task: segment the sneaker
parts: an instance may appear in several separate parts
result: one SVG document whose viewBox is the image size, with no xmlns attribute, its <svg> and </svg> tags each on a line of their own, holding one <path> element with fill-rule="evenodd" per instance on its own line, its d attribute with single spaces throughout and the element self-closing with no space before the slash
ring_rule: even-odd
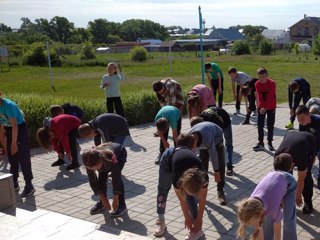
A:
<svg viewBox="0 0 320 240">
<path fill-rule="evenodd" d="M 167 228 L 166 223 L 165 225 L 165 221 L 160 221 L 162 220 L 157 219 L 155 224 L 154 231 L 153 233 L 155 237 L 162 237 L 164 234 Z"/>
<path fill-rule="evenodd" d="M 96 203 L 95 206 L 93 206 L 90 210 L 90 214 L 93 215 L 97 214 L 103 211 L 104 209 L 103 205 L 100 201 Z"/>
<path fill-rule="evenodd" d="M 310 214 L 313 212 L 313 208 L 311 205 L 311 207 L 306 203 L 305 202 L 302 210 L 304 214 Z"/>
<path fill-rule="evenodd" d="M 154 132 L 153 135 L 155 137 L 159 137 L 159 133 L 158 132 Z"/>
<path fill-rule="evenodd" d="M 218 192 L 218 199 L 220 203 L 220 205 L 226 205 L 226 200 L 224 191 L 220 192 Z"/>
<path fill-rule="evenodd" d="M 257 116 L 257 114 L 258 116 L 257 111 L 253 111 L 252 117 L 253 116 Z"/>
<path fill-rule="evenodd" d="M 228 176 L 232 176 L 233 174 L 233 166 L 229 167 L 227 167 L 226 175 Z"/>
<path fill-rule="evenodd" d="M 23 192 L 21 194 L 21 198 L 25 198 L 29 197 L 33 195 L 35 191 L 35 187 L 34 189 L 33 185 L 26 185 L 24 188 Z"/>
<path fill-rule="evenodd" d="M 156 161 L 155 159 L 155 164 L 158 165 L 160 161 L 162 154 L 160 152 L 158 156 Z"/>
<path fill-rule="evenodd" d="M 284 127 L 289 130 L 295 129 L 294 128 L 294 124 L 290 122 Z"/>
<path fill-rule="evenodd" d="M 18 183 L 19 182 L 14 182 L 14 189 L 17 193 L 18 191 L 19 193 L 20 187 Z"/>
<path fill-rule="evenodd" d="M 187 235 L 186 234 L 185 240 L 197 240 L 204 236 L 204 233 L 202 229 L 197 232 L 190 231 Z"/>
<path fill-rule="evenodd" d="M 242 121 L 242 125 L 246 125 L 250 124 L 250 122 L 247 118 L 246 121 L 245 119 L 243 123 Z"/>
<path fill-rule="evenodd" d="M 127 210 L 126 206 L 124 207 L 119 207 L 116 211 L 112 211 L 111 213 L 111 217 L 112 217 L 116 218 L 122 216 L 125 212 L 126 214 Z"/>
<path fill-rule="evenodd" d="M 234 113 L 234 115 L 236 115 L 240 114 L 240 110 L 236 110 Z"/>
<path fill-rule="evenodd" d="M 264 144 L 262 143 L 258 143 L 254 148 L 253 146 L 253 150 L 256 151 L 261 151 L 265 149 L 264 146 Z"/>
<path fill-rule="evenodd" d="M 318 177 L 317 180 L 317 188 L 320 189 L 320 177 Z"/>
<path fill-rule="evenodd" d="M 81 166 L 77 163 L 78 164 L 71 164 L 65 168 L 67 169 L 65 170 L 72 170 L 80 167 Z"/>
<path fill-rule="evenodd" d="M 63 165 L 65 164 L 64 160 L 63 160 L 59 158 L 59 159 L 52 163 L 51 166 L 52 167 Z"/>
<path fill-rule="evenodd" d="M 268 145 L 269 151 L 275 151 L 275 150 L 271 142 L 269 142 Z"/>
</svg>

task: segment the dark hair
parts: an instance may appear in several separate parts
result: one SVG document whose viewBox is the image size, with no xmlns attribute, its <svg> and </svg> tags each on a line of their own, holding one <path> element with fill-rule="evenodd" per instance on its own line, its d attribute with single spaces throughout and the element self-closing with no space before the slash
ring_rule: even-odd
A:
<svg viewBox="0 0 320 240">
<path fill-rule="evenodd" d="M 230 67 L 228 70 L 228 74 L 233 73 L 237 73 L 237 69 L 234 67 Z"/>
<path fill-rule="evenodd" d="M 289 88 L 291 92 L 295 92 L 295 91 L 299 90 L 299 85 L 296 81 L 292 81 L 291 83 L 290 81 Z"/>
<path fill-rule="evenodd" d="M 261 67 L 257 69 L 257 74 L 259 75 L 264 74 L 268 74 L 268 72 L 266 68 L 262 67 Z"/>
<path fill-rule="evenodd" d="M 112 162 L 113 152 L 110 150 L 109 149 L 99 150 L 96 148 L 92 149 L 90 149 L 85 151 L 82 155 L 83 163 L 85 167 L 89 167 L 90 168 L 102 161 L 112 164 Z"/>
<path fill-rule="evenodd" d="M 162 91 L 162 89 L 164 85 L 161 81 L 157 81 L 153 82 L 153 91 L 155 92 L 159 92 L 161 89 Z"/>
<path fill-rule="evenodd" d="M 275 170 L 279 170 L 287 172 L 290 172 L 292 167 L 293 159 L 291 155 L 287 153 L 282 153 L 275 157 L 273 165 Z"/>
<path fill-rule="evenodd" d="M 85 138 L 90 136 L 89 135 L 95 130 L 87 123 L 80 125 L 78 129 L 78 132 L 81 138 Z"/>
<path fill-rule="evenodd" d="M 199 96 L 197 94 L 195 95 L 192 94 L 188 96 L 187 102 L 189 106 L 194 108 L 198 107 L 199 103 Z"/>
<path fill-rule="evenodd" d="M 190 126 L 192 127 L 197 124 L 205 121 L 204 120 L 202 117 L 197 116 L 192 118 L 191 118 L 190 122 Z"/>
<path fill-rule="evenodd" d="M 244 86 L 241 88 L 241 92 L 244 97 L 247 97 L 249 95 L 250 91 L 250 90 L 249 86 Z"/>
<path fill-rule="evenodd" d="M 205 63 L 204 68 L 205 66 L 205 70 L 207 70 L 211 68 L 212 68 L 212 67 L 211 63 L 207 62 L 209 63 Z"/>
<path fill-rule="evenodd" d="M 309 115 L 310 113 L 309 114 L 309 109 L 304 105 L 299 105 L 296 110 L 296 112 L 295 110 L 296 115 L 302 114 Z"/>
<path fill-rule="evenodd" d="M 53 118 L 64 113 L 64 112 L 63 108 L 59 105 L 53 105 L 51 106 L 50 107 L 50 114 L 52 118 Z"/>
<path fill-rule="evenodd" d="M 157 129 L 160 133 L 164 133 L 168 130 L 169 126 L 169 123 L 167 119 L 163 117 L 161 118 L 160 118 L 156 121 L 156 125 Z"/>
<path fill-rule="evenodd" d="M 41 146 L 46 149 L 50 150 L 52 146 L 51 142 L 50 141 L 50 129 L 47 127 L 43 127 L 38 129 L 36 135 L 37 141 L 39 144 Z"/>
<path fill-rule="evenodd" d="M 186 147 L 190 149 L 192 149 L 194 142 L 194 136 L 192 134 L 188 133 L 181 133 L 178 137 L 177 142 L 177 146 L 182 146 Z"/>
</svg>

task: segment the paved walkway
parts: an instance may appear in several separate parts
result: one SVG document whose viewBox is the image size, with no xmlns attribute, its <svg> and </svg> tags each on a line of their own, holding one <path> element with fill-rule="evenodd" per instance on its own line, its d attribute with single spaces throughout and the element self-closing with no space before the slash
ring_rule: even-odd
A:
<svg viewBox="0 0 320 240">
<path fill-rule="evenodd" d="M 154 161 L 158 154 L 159 138 L 152 137 L 155 129 L 153 124 L 145 124 L 129 129 L 134 143 L 127 144 L 128 160 L 123 171 L 128 210 L 128 214 L 118 219 L 112 219 L 108 213 L 90 216 L 89 211 L 97 199 L 93 194 L 89 186 L 84 166 L 74 171 L 66 171 L 64 166 L 51 168 L 51 164 L 56 158 L 56 153 L 48 153 L 38 149 L 32 149 L 32 159 L 34 178 L 34 184 L 36 188 L 35 196 L 24 200 L 19 197 L 17 207 L 31 211 L 39 209 L 50 211 L 98 224 L 103 228 L 119 229 L 147 237 L 154 238 L 152 233 L 154 222 L 156 218 L 156 203 L 158 172 L 158 166 L 154 165 Z M 216 186 L 211 175 L 206 207 L 203 219 L 203 227 L 207 239 L 236 239 L 235 235 L 238 224 L 236 219 L 237 201 L 248 196 L 253 190 L 257 182 L 268 172 L 273 169 L 272 165 L 273 161 L 272 153 L 266 150 L 258 153 L 252 151 L 252 147 L 257 143 L 256 117 L 252 117 L 252 125 L 240 125 L 244 118 L 243 114 L 237 116 L 231 115 L 234 110 L 233 104 L 225 107 L 232 117 L 234 141 L 234 155 L 235 175 L 231 177 L 226 177 L 227 206 L 220 206 L 217 199 Z M 320 203 L 319 190 L 314 187 L 314 214 L 307 216 L 302 214 L 301 209 L 298 210 L 297 218 L 299 239 L 320 239 Z M 168 231 L 162 239 L 183 239 L 187 231 L 184 228 L 184 221 L 179 203 L 172 189 L 168 198 L 166 213 L 166 220 L 168 227 Z M 289 117 L 289 109 L 280 106 L 277 110 L 276 117 L 276 124 L 274 134 L 274 147 L 278 147 L 283 135 L 287 132 L 284 127 Z M 93 146 L 92 140 L 81 143 L 82 150 Z M 188 131 L 190 122 L 183 118 L 183 132 Z M 7 171 L 8 165 L 4 162 L 0 162 L 2 171 Z M 319 167 L 315 166 L 313 170 L 314 176 Z M 240 111 L 244 112 L 243 106 Z"/>
</svg>

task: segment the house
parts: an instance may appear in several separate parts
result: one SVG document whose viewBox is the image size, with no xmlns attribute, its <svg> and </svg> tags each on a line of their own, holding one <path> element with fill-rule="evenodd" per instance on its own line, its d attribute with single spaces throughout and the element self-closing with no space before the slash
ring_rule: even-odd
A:
<svg viewBox="0 0 320 240">
<path fill-rule="evenodd" d="M 204 34 L 204 38 L 209 39 L 221 39 L 225 40 L 229 42 L 233 42 L 237 40 L 244 40 L 245 38 L 246 37 L 242 34 L 236 29 L 230 29 L 217 28 L 213 29 L 208 29 Z"/>
<path fill-rule="evenodd" d="M 307 41 L 311 41 L 316 37 L 318 36 L 320 29 L 320 17 L 310 17 L 305 14 L 304 13 L 304 18 L 299 21 L 290 27 L 290 36 L 292 41 L 297 42 Z"/>
<path fill-rule="evenodd" d="M 291 43 L 290 32 L 289 30 L 278 30 L 264 29 L 262 33 L 262 35 L 266 38 L 271 40 L 272 42 L 272 43 L 276 49 L 283 49 L 286 44 L 290 44 Z"/>
</svg>

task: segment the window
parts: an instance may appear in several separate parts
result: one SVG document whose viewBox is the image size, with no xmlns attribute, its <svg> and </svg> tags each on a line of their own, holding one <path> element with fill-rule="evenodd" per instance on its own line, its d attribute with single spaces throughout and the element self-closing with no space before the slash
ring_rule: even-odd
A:
<svg viewBox="0 0 320 240">
<path fill-rule="evenodd" d="M 307 27 L 305 27 L 304 31 L 304 35 L 307 36 L 309 36 L 309 28 Z"/>
<path fill-rule="evenodd" d="M 318 28 L 316 26 L 314 29 L 314 36 L 317 36 L 319 32 Z"/>
<path fill-rule="evenodd" d="M 300 33 L 302 32 L 300 27 L 298 27 L 297 30 L 297 35 L 299 36 L 303 35 Z"/>
</svg>

